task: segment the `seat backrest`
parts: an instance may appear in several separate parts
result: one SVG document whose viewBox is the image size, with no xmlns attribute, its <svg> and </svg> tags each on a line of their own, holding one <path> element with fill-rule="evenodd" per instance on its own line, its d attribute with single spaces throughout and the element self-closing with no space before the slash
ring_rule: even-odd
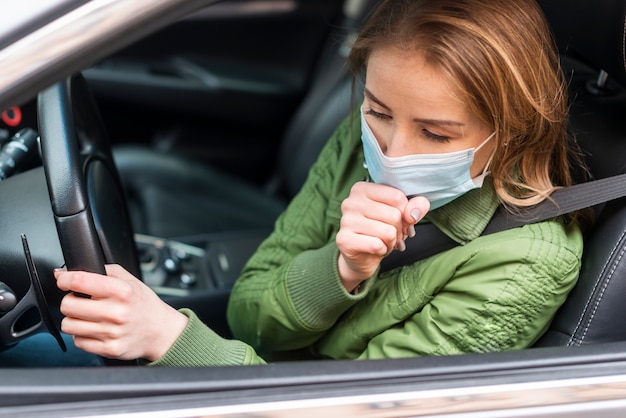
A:
<svg viewBox="0 0 626 418">
<path fill-rule="evenodd" d="M 339 124 L 349 115 L 352 107 L 352 75 L 346 65 L 346 59 L 349 52 L 350 44 L 363 22 L 378 0 L 346 0 L 344 7 L 344 22 L 331 34 L 322 54 L 313 79 L 309 93 L 292 118 L 285 132 L 280 152 L 277 179 L 273 186 L 289 197 L 294 196 L 304 183 L 309 170 L 317 158 L 321 150 Z"/>
<path fill-rule="evenodd" d="M 555 0 L 541 0 L 541 4 L 551 22 L 562 56 L 563 68 L 570 82 L 572 102 L 570 118 L 572 129 L 585 154 L 592 176 L 602 178 L 624 172 L 626 161 L 626 126 L 623 121 L 626 110 L 626 79 L 624 30 L 626 22 L 626 0 L 570 0 L 566 2 Z M 577 345 L 626 340 L 626 261 L 626 200 L 622 199 L 605 205 L 597 211 L 598 216 L 586 239 L 581 272 L 578 282 L 553 320 L 550 328 L 538 342 L 536 346 Z"/>
</svg>

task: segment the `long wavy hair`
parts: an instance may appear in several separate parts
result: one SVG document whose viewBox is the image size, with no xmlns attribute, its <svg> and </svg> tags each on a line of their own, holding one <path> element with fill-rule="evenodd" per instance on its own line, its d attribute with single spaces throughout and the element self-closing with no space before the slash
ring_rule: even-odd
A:
<svg viewBox="0 0 626 418">
<path fill-rule="evenodd" d="M 418 53 L 455 83 L 462 99 L 482 122 L 496 131 L 496 149 L 490 168 L 496 192 L 504 205 L 511 210 L 534 205 L 548 198 L 555 189 L 573 184 L 571 162 L 584 167 L 580 153 L 567 131 L 568 108 L 567 87 L 560 65 L 557 49 L 549 27 L 542 11 L 535 0 L 383 0 L 375 8 L 353 45 L 347 62 L 355 76 L 363 75 L 372 51 L 378 48 L 399 47 L 407 53 Z"/>
</svg>

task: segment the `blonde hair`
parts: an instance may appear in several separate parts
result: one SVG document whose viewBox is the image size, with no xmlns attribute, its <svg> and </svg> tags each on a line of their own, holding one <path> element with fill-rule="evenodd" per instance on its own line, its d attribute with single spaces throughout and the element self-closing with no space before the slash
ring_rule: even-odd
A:
<svg viewBox="0 0 626 418">
<path fill-rule="evenodd" d="M 557 188 L 570 185 L 572 181 L 567 130 L 567 91 L 555 44 L 548 25 L 540 8 L 534 0 L 383 0 L 374 10 L 354 44 L 348 62 L 355 75 L 366 69 L 368 58 L 375 48 L 400 47 L 408 53 L 419 53 L 456 83 L 464 101 L 482 122 L 496 131 L 496 149 L 490 168 L 496 191 L 501 201 L 509 208 L 531 206 L 544 200 Z M 578 153 L 572 155 L 581 164 Z"/>
</svg>

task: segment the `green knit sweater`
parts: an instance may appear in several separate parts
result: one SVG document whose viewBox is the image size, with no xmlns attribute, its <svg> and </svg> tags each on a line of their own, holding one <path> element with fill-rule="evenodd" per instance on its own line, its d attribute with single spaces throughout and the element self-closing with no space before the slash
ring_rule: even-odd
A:
<svg viewBox="0 0 626 418">
<path fill-rule="evenodd" d="M 495 351 L 527 348 L 539 338 L 577 280 L 582 251 L 582 237 L 578 227 L 564 227 L 558 219 L 484 236 L 480 235 L 498 206 L 498 200 L 490 181 L 426 216 L 426 222 L 431 222 L 462 245 L 413 264 L 375 275 L 366 281 L 357 296 L 347 293 L 341 283 L 337 267 L 338 250 L 335 241 L 341 214 L 340 206 L 353 184 L 366 176 L 357 117 L 345 121 L 326 145 L 302 189 L 276 223 L 275 231 L 265 240 L 245 267 L 233 290 L 228 309 L 228 321 L 237 340 L 225 340 L 203 325 L 191 311 L 182 310 L 190 319 L 188 326 L 165 356 L 151 365 L 183 366 L 260 364 L 266 360 L 325 358 L 371 359 Z"/>
</svg>

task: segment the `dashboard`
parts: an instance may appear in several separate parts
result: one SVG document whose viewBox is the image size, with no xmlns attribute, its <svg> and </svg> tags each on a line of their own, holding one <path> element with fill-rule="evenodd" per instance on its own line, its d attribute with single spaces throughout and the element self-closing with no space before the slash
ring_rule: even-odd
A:
<svg viewBox="0 0 626 418">
<path fill-rule="evenodd" d="M 38 142 L 36 106 L 36 101 L 32 101 L 24 105 L 11 107 L 0 112 L 0 181 L 20 171 L 24 171 L 40 164 L 40 158 Z"/>
<path fill-rule="evenodd" d="M 25 128 L 29 128 L 37 130 L 36 105 L 34 101 L 20 106 L 14 106 L 8 109 L 4 109 L 0 114 L 0 144 L 3 145 L 9 141 L 16 133 Z"/>
</svg>

